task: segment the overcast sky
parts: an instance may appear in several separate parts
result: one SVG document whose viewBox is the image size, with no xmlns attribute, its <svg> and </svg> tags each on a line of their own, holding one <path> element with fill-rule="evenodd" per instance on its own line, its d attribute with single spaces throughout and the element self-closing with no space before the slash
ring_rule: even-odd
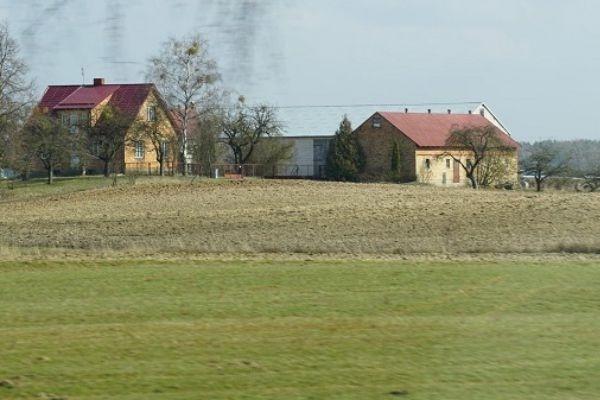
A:
<svg viewBox="0 0 600 400">
<path fill-rule="evenodd" d="M 143 82 L 145 63 L 167 38 L 197 31 L 209 40 L 212 54 L 222 67 L 225 85 L 241 92 L 251 101 L 262 101 L 277 105 L 399 104 L 482 101 L 488 105 L 518 140 L 600 138 L 600 126 L 596 102 L 600 93 L 600 1 L 588 0 L 559 1 L 553 0 L 264 0 L 248 20 L 241 19 L 239 10 L 242 0 L 117 0 L 95 1 L 69 0 L 0 0 L 0 19 L 8 22 L 10 31 L 20 44 L 41 92 L 49 84 L 80 83 L 82 66 L 87 84 L 94 77 L 104 77 L 109 82 Z M 228 1 L 239 6 L 227 6 Z"/>
</svg>

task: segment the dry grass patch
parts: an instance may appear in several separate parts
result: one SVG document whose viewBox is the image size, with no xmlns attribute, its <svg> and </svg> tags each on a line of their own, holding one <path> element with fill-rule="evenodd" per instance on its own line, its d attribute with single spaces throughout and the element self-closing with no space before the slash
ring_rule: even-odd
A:
<svg viewBox="0 0 600 400">
<path fill-rule="evenodd" d="M 0 222 L 0 244 L 4 254 L 27 249 L 35 249 L 42 254 L 51 249 L 67 249 L 98 254 L 115 251 L 124 254 L 270 254 L 383 255 L 509 253 L 581 252 L 600 253 L 600 194 L 550 192 L 541 194 L 518 191 L 478 191 L 410 185 L 354 184 L 301 181 L 274 181 L 262 180 L 220 181 L 168 179 L 140 179 L 136 185 L 125 185 L 26 197 L 14 196 L 0 200 L 0 205 L 7 211 Z"/>
</svg>

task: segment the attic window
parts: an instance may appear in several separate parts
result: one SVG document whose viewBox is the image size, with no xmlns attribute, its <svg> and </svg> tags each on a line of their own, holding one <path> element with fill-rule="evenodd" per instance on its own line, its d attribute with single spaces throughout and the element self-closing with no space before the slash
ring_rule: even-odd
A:
<svg viewBox="0 0 600 400">
<path fill-rule="evenodd" d="M 372 127 L 375 128 L 381 128 L 381 118 L 378 116 L 374 116 L 372 120 Z"/>
<path fill-rule="evenodd" d="M 155 121 L 156 119 L 156 106 L 152 105 L 147 107 L 147 121 Z"/>
</svg>

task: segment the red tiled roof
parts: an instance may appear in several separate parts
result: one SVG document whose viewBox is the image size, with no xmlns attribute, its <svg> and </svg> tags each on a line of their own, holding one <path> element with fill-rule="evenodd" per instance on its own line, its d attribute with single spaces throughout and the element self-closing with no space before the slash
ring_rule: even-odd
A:
<svg viewBox="0 0 600 400">
<path fill-rule="evenodd" d="M 461 127 L 478 127 L 493 126 L 490 121 L 478 114 L 465 114 L 413 113 L 391 112 L 379 112 L 380 115 L 415 143 L 418 147 L 444 147 L 452 130 Z M 505 145 L 516 148 L 520 145 L 508 135 L 499 129 L 495 127 L 499 137 Z"/>
<path fill-rule="evenodd" d="M 100 86 L 80 86 L 70 94 L 59 102 L 53 109 L 55 110 L 64 109 L 71 109 L 94 108 L 109 96 L 119 89 L 119 85 L 104 85 Z"/>
<path fill-rule="evenodd" d="M 90 85 L 79 86 L 71 85 L 49 86 L 43 96 L 39 103 L 39 107 L 43 109 L 45 108 L 52 111 L 70 109 L 88 109 L 93 108 L 112 95 L 108 104 L 112 105 L 121 110 L 132 115 L 138 114 L 137 113 L 150 92 L 153 88 L 153 84 L 145 83 L 140 84 L 106 84 L 94 86 Z"/>
<path fill-rule="evenodd" d="M 129 114 L 134 115 L 138 113 L 140 108 L 155 85 L 152 84 L 125 84 L 119 85 L 119 89 L 114 93 L 109 103 L 109 104 L 122 111 Z"/>
<path fill-rule="evenodd" d="M 71 94 L 81 86 L 72 85 L 68 86 L 50 86 L 47 88 L 38 105 L 42 109 L 53 110 L 56 105 Z"/>
</svg>

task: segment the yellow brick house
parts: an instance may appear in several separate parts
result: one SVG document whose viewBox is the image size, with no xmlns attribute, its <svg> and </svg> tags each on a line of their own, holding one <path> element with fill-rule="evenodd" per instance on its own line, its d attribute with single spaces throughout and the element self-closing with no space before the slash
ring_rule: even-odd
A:
<svg viewBox="0 0 600 400">
<path fill-rule="evenodd" d="M 115 172 L 122 173 L 134 172 L 151 173 L 156 173 L 159 167 L 154 146 L 150 138 L 140 135 L 136 127 L 136 123 L 143 121 L 149 122 L 157 120 L 161 121 L 160 128 L 164 137 L 173 142 L 177 141 L 178 131 L 176 123 L 153 83 L 114 84 L 106 84 L 102 78 L 95 78 L 92 85 L 53 85 L 48 87 L 37 106 L 42 113 L 50 113 L 54 115 L 74 132 L 87 124 L 95 125 L 105 107 L 112 107 L 127 117 L 125 133 L 125 144 L 115 156 L 113 163 Z M 92 172 L 98 172 L 102 170 L 102 162 L 92 155 L 85 162 L 85 169 Z M 175 168 L 176 154 L 169 154 L 168 168 Z"/>
</svg>

